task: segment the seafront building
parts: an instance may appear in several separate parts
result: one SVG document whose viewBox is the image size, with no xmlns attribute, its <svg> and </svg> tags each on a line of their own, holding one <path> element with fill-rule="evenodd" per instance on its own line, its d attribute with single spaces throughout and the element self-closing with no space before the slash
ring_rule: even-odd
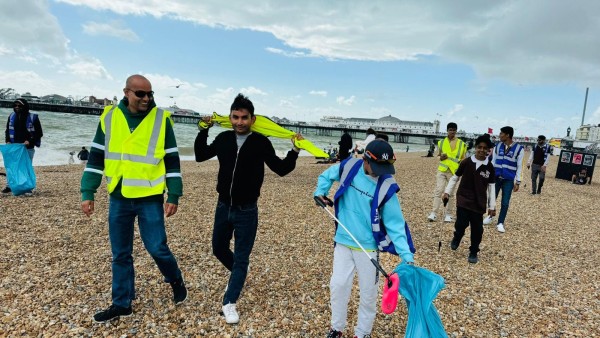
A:
<svg viewBox="0 0 600 338">
<path fill-rule="evenodd" d="M 440 121 L 436 120 L 432 122 L 414 121 L 409 121 L 401 120 L 395 117 L 389 115 L 384 117 L 376 119 L 370 118 L 355 118 L 357 117 L 346 118 L 335 116 L 325 116 L 320 119 L 319 125 L 326 127 L 346 128 L 353 129 L 360 129 L 365 130 L 369 128 L 372 128 L 378 131 L 403 132 L 429 134 L 437 134 L 440 130 Z"/>
</svg>

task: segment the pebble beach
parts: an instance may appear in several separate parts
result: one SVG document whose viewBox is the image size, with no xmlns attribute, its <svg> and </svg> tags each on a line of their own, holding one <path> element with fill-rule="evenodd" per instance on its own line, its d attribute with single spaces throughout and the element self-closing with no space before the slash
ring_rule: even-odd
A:
<svg viewBox="0 0 600 338">
<path fill-rule="evenodd" d="M 299 157 L 296 170 L 282 178 L 267 169 L 259 203 L 259 228 L 246 286 L 237 305 L 241 323 L 228 326 L 220 314 L 221 301 L 229 273 L 211 253 L 211 237 L 216 195 L 217 161 L 182 162 L 184 189 L 177 214 L 167 219 L 168 244 L 177 258 L 189 291 L 188 299 L 181 305 L 173 305 L 171 287 L 164 282 L 154 262 L 145 250 L 136 229 L 134 256 L 137 297 L 133 304 L 134 316 L 103 324 L 92 323 L 93 314 L 111 304 L 111 255 L 108 237 L 108 198 L 104 184 L 96 195 L 95 212 L 89 219 L 81 212 L 79 187 L 83 165 L 36 166 L 37 192 L 31 197 L 0 196 L 0 337 L 32 336 L 47 337 L 324 337 L 329 329 L 329 282 L 332 266 L 334 225 L 328 215 L 314 204 L 312 197 L 318 175 L 329 166 L 308 157 Z M 542 195 L 530 195 L 530 171 L 524 168 L 521 189 L 513 193 L 503 235 L 493 225 L 485 226 L 478 264 L 468 264 L 469 228 L 458 250 L 452 251 L 449 246 L 454 223 L 428 222 L 426 218 L 431 209 L 437 159 L 422 157 L 424 153 L 398 153 L 395 177 L 401 188 L 400 195 L 404 215 L 410 226 L 416 248 L 415 263 L 444 277 L 446 285 L 434 302 L 449 337 L 600 337 L 600 190 L 597 177 L 591 185 L 582 186 L 554 178 L 559 157 L 551 157 Z M 397 311 L 385 316 L 379 309 L 372 337 L 404 337 L 407 321 L 407 308 L 401 298 Z M 349 305 L 348 324 L 343 335 L 352 337 L 357 315 L 358 290 L 356 282 Z M 400 262 L 396 256 L 381 255 L 381 264 L 389 272 Z M 438 253 L 438 242 L 441 238 L 443 246 Z"/>
</svg>

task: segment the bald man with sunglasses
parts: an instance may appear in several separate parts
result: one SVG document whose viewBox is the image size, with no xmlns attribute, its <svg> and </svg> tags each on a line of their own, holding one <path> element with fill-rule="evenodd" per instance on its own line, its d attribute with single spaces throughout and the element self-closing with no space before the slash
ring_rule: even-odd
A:
<svg viewBox="0 0 600 338">
<path fill-rule="evenodd" d="M 108 230 L 112 253 L 112 305 L 94 315 L 94 322 L 103 322 L 132 315 L 132 302 L 136 297 L 134 280 L 133 253 L 134 221 L 137 216 L 141 239 L 164 277 L 164 281 L 170 284 L 173 292 L 173 302 L 180 305 L 188 296 L 182 275 L 175 258 L 168 247 L 164 219 L 176 213 L 179 198 L 182 194 L 182 179 L 180 171 L 180 161 L 170 112 L 157 108 L 154 101 L 151 82 L 142 75 L 132 75 L 126 81 L 123 98 L 118 105 L 105 107 L 92 144 L 89 158 L 81 180 L 82 212 L 89 217 L 94 211 L 94 195 L 101 183 L 102 177 L 106 176 L 109 201 Z M 163 200 L 167 189 L 167 201 Z"/>
</svg>

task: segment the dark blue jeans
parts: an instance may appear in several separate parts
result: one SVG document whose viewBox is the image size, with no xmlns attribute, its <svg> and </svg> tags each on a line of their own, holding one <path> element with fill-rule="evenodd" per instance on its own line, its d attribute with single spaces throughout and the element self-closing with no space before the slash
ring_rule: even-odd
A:
<svg viewBox="0 0 600 338">
<path fill-rule="evenodd" d="M 231 273 L 228 283 L 227 289 L 223 298 L 223 305 L 230 303 L 236 303 L 239 297 L 247 276 L 250 255 L 255 241 L 258 224 L 258 209 L 256 203 L 238 206 L 232 206 L 219 201 L 216 208 L 212 242 L 212 247 L 213 253 L 216 257 Z M 234 236 L 234 251 L 232 252 L 230 248 L 230 241 Z"/>
<path fill-rule="evenodd" d="M 167 238 L 165 228 L 163 206 L 162 202 L 152 201 L 139 202 L 134 199 L 121 199 L 110 197 L 109 212 L 109 235 L 112 253 L 112 299 L 114 306 L 129 307 L 132 301 L 135 297 L 133 256 L 134 222 L 137 215 L 140 235 L 146 249 L 154 260 L 164 277 L 165 282 L 173 282 L 181 277 L 181 272 L 176 261 L 167 244 Z"/>
<path fill-rule="evenodd" d="M 496 178 L 495 189 L 496 199 L 501 190 L 502 191 L 501 208 L 498 219 L 498 223 L 504 223 L 507 214 L 512 193 L 514 186 L 514 180 L 510 180 L 501 178 Z"/>
</svg>

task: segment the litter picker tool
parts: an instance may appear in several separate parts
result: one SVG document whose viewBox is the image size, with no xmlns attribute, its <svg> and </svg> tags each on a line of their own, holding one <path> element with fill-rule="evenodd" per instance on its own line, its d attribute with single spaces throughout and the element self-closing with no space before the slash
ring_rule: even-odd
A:
<svg viewBox="0 0 600 338">
<path fill-rule="evenodd" d="M 326 206 L 333 206 L 334 204 L 332 200 L 325 196 L 314 196 L 314 199 L 317 205 L 323 208 L 346 232 L 365 254 L 380 273 L 385 277 L 387 282 L 384 286 L 384 293 L 383 293 L 381 306 L 384 313 L 389 314 L 395 310 L 397 303 L 398 297 L 399 279 L 397 274 L 388 275 L 376 259 L 371 257 L 361 244 L 357 240 L 354 236 Z M 323 202 L 320 197 L 321 197 L 327 201 Z"/>
<path fill-rule="evenodd" d="M 380 271 L 386 279 L 390 282 L 390 277 L 380 265 L 376 259 L 371 257 L 361 244 L 357 240 L 354 236 L 339 220 L 326 206 L 333 206 L 333 201 L 325 196 L 320 196 L 327 200 L 327 204 L 323 202 L 319 196 L 315 196 L 314 199 L 318 205 L 322 207 L 337 223 L 340 226 L 345 230 L 352 239 L 359 247 L 369 258 L 378 271 Z"/>
<path fill-rule="evenodd" d="M 445 222 L 441 222 L 440 228 L 438 236 L 439 241 L 438 244 L 438 254 L 441 250 L 442 244 L 442 235 L 443 223 Z M 447 215 L 447 206 L 449 199 L 447 198 L 443 198 L 442 201 L 443 201 L 444 209 L 444 215 Z"/>
</svg>

